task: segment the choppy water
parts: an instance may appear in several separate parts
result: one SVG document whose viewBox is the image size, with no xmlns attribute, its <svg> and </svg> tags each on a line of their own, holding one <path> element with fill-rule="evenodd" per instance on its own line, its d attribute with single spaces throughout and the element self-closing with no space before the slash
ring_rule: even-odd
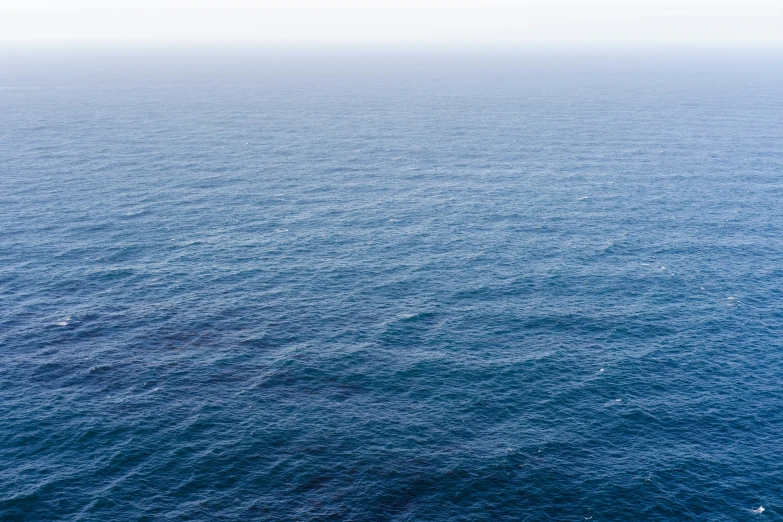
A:
<svg viewBox="0 0 783 522">
<path fill-rule="evenodd" d="M 780 520 L 783 508 L 783 59 L 773 56 L 522 56 L 273 55 L 225 50 L 209 55 L 5 53 L 0 70 L 0 520 L 529 520 Z"/>
</svg>

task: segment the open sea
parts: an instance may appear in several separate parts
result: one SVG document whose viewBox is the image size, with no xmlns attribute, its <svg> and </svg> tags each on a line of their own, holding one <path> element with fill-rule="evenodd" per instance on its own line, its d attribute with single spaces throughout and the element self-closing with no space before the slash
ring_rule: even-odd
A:
<svg viewBox="0 0 783 522">
<path fill-rule="evenodd" d="M 0 521 L 783 521 L 783 58 L 781 54 L 395 51 L 204 49 L 4 49 L 0 54 Z"/>
</svg>

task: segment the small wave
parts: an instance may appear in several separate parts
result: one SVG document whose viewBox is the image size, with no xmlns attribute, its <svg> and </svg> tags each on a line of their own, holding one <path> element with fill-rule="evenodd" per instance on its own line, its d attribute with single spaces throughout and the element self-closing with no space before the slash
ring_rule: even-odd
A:
<svg viewBox="0 0 783 522">
<path fill-rule="evenodd" d="M 765 510 L 766 509 L 762 506 L 759 506 L 759 508 L 753 509 L 751 511 L 756 514 L 760 514 L 764 512 Z"/>
<path fill-rule="evenodd" d="M 134 218 L 148 213 L 148 211 L 146 210 L 138 210 L 136 211 L 129 211 L 124 213 L 121 217 L 124 218 Z"/>
<path fill-rule="evenodd" d="M 433 312 L 420 312 L 416 313 L 406 313 L 399 316 L 398 320 L 402 322 L 413 322 L 430 319 L 434 318 L 436 314 Z"/>
</svg>

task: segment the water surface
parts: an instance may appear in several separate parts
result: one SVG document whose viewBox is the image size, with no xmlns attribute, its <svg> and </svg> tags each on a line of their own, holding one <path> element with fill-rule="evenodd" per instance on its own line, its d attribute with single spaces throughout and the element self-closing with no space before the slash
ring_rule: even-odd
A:
<svg viewBox="0 0 783 522">
<path fill-rule="evenodd" d="M 3 51 L 0 63 L 0 520 L 318 520 L 379 521 L 777 520 L 783 512 L 783 291 L 783 61 L 777 56 L 513 54 L 360 54 L 241 51 Z"/>
</svg>

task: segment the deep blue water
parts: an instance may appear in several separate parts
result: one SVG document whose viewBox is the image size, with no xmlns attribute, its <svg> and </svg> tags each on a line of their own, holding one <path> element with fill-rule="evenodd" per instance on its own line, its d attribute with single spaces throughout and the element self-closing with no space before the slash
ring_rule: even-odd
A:
<svg viewBox="0 0 783 522">
<path fill-rule="evenodd" d="M 783 57 L 770 55 L 404 54 L 221 51 L 113 52 L 5 50 L 0 63 L 0 520 L 237 520 L 460 521 L 782 520 L 783 506 Z"/>
</svg>

